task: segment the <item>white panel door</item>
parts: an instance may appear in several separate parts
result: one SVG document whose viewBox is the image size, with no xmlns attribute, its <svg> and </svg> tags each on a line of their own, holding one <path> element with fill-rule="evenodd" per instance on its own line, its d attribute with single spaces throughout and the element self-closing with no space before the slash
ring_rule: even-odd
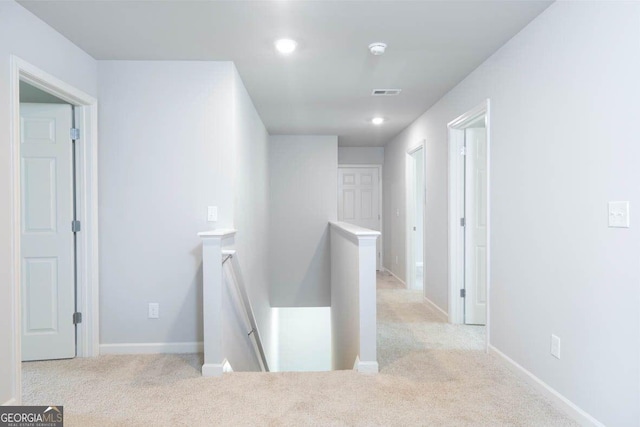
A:
<svg viewBox="0 0 640 427">
<path fill-rule="evenodd" d="M 73 219 L 72 166 L 72 148 L 70 134 L 72 111 L 70 105 L 52 104 L 25 104 L 20 104 L 21 124 L 20 132 L 21 178 L 21 242 L 22 357 L 23 361 L 68 358 L 75 357 L 75 327 L 73 323 L 74 302 L 74 243 L 71 225 Z"/>
<path fill-rule="evenodd" d="M 338 172 L 338 220 L 353 224 L 377 231 L 381 231 L 381 219 L 379 201 L 379 194 L 380 184 L 379 169 L 370 167 L 339 167 Z M 381 269 L 381 238 L 377 238 L 377 254 L 376 269 Z"/>
<path fill-rule="evenodd" d="M 482 325 L 486 324 L 487 255 L 487 204 L 488 200 L 487 187 L 487 155 L 486 128 L 472 128 L 465 130 L 466 155 L 465 160 L 465 288 L 465 323 Z"/>
</svg>

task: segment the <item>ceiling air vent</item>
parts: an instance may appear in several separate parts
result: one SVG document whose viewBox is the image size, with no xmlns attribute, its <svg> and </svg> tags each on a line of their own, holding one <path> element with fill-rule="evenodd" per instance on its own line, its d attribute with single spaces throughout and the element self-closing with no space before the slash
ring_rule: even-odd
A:
<svg viewBox="0 0 640 427">
<path fill-rule="evenodd" d="M 398 95 L 401 91 L 401 89 L 374 89 L 372 92 L 372 96 L 394 96 Z"/>
</svg>

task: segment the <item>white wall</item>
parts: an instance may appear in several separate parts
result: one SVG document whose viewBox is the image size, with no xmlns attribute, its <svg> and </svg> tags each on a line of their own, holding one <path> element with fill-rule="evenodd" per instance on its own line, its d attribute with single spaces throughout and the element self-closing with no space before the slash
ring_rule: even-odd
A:
<svg viewBox="0 0 640 427">
<path fill-rule="evenodd" d="M 276 307 L 314 307 L 330 305 L 330 255 L 328 222 L 337 219 L 337 136 L 320 136 L 280 135 L 270 137 L 269 150 L 270 186 L 270 250 L 269 254 L 271 297 L 271 306 Z"/>
<path fill-rule="evenodd" d="M 378 164 L 382 165 L 384 162 L 384 147 L 338 147 L 338 164 Z"/>
<path fill-rule="evenodd" d="M 222 340 L 222 354 L 227 360 L 235 372 L 243 371 L 261 371 L 259 356 L 256 352 L 253 342 L 254 338 L 247 334 L 253 329 L 243 308 L 242 297 L 239 291 L 237 282 L 241 280 L 237 278 L 237 272 L 232 270 L 233 260 L 229 259 L 223 266 L 222 295 Z"/>
<path fill-rule="evenodd" d="M 605 425 L 638 425 L 640 421 L 639 371 L 640 349 L 640 267 L 640 228 L 632 212 L 630 229 L 607 229 L 607 201 L 630 200 L 632 211 L 640 205 L 640 146 L 634 124 L 640 116 L 640 26 L 640 3 L 610 3 L 556 2 L 390 143 L 385 148 L 386 239 L 386 266 L 395 253 L 403 257 L 404 215 L 397 218 L 390 213 L 404 206 L 404 151 L 421 139 L 427 140 L 426 267 L 428 297 L 446 311 L 447 307 L 447 123 L 490 97 L 491 101 L 491 331 L 491 344 Z M 553 332 L 562 339 L 562 360 L 550 357 L 550 336 Z M 404 276 L 402 261 L 397 274 Z"/>
<path fill-rule="evenodd" d="M 378 373 L 376 318 L 376 241 L 381 233 L 343 222 L 333 223 L 330 228 L 331 244 L 331 312 L 332 362 L 334 369 L 356 369 L 361 372 Z"/>
<path fill-rule="evenodd" d="M 15 55 L 61 80 L 93 96 L 97 95 L 97 84 L 96 63 L 93 59 L 51 28 L 13 1 L 1 1 L 0 6 L 0 171 L 0 367 L 0 405 L 12 399 L 15 384 L 13 356 L 15 351 L 12 339 L 14 314 L 12 310 L 13 284 L 11 280 L 12 260 L 12 227 L 11 223 L 13 194 L 11 168 L 10 133 L 10 55 Z"/>
<path fill-rule="evenodd" d="M 271 309 L 269 297 L 269 272 L 268 267 L 269 239 L 269 136 L 234 65 L 233 69 L 234 135 L 236 147 L 234 222 L 238 232 L 235 237 L 236 256 L 244 282 L 255 313 L 257 323 L 267 355 L 271 339 Z"/>
<path fill-rule="evenodd" d="M 233 65 L 227 62 L 99 61 L 100 112 L 100 149 L 99 153 L 100 181 L 100 218 L 101 344 L 164 342 L 202 342 L 202 271 L 201 242 L 196 233 L 211 228 L 206 221 L 207 205 L 219 206 L 219 227 L 232 227 L 234 200 L 234 162 L 232 93 L 234 74 Z M 160 319 L 147 319 L 147 305 L 150 301 L 160 303 Z"/>
<path fill-rule="evenodd" d="M 278 331 L 277 348 L 277 364 L 272 364 L 274 372 L 311 372 L 330 371 L 332 367 L 331 336 L 331 307 L 314 307 L 294 308 L 284 307 L 273 309 Z"/>
</svg>

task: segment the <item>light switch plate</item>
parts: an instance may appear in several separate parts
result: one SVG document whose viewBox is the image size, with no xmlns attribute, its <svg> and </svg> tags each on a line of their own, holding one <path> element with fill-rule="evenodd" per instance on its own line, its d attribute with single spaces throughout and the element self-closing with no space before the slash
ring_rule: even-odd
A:
<svg viewBox="0 0 640 427">
<path fill-rule="evenodd" d="M 614 228 L 630 228 L 629 207 L 629 201 L 612 201 L 608 203 L 608 226 Z"/>
<path fill-rule="evenodd" d="M 208 209 L 207 221 L 210 222 L 214 222 L 218 221 L 218 210 L 217 206 L 209 206 Z"/>
</svg>

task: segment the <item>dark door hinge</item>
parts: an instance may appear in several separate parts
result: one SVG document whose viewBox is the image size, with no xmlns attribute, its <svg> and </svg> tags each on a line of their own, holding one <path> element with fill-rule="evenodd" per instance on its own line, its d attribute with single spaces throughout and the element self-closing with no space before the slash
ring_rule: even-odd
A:
<svg viewBox="0 0 640 427">
<path fill-rule="evenodd" d="M 81 231 L 81 222 L 78 220 L 73 220 L 72 223 L 72 232 L 76 233 L 77 232 Z"/>
<path fill-rule="evenodd" d="M 80 312 L 76 312 L 74 313 L 73 314 L 73 325 L 82 323 L 82 313 Z"/>
<path fill-rule="evenodd" d="M 460 289 L 460 297 L 465 298 L 466 296 L 466 290 L 464 289 Z"/>
</svg>

